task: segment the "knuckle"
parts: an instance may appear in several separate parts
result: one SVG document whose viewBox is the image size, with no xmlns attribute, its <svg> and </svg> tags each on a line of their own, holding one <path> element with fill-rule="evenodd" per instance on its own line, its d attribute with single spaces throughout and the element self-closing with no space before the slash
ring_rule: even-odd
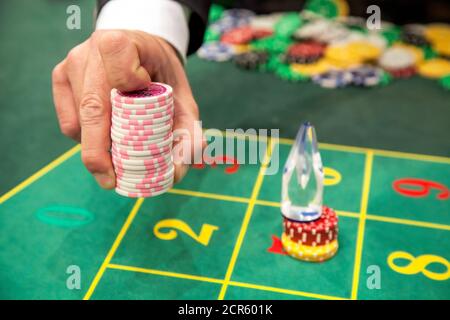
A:
<svg viewBox="0 0 450 320">
<path fill-rule="evenodd" d="M 95 42 L 97 42 L 103 35 L 104 34 L 109 32 L 110 31 L 100 30 L 94 30 L 96 31 L 92 32 L 90 39 L 91 40 Z"/>
<path fill-rule="evenodd" d="M 80 53 L 81 49 L 80 45 L 78 45 L 70 50 L 67 55 L 66 59 L 68 63 L 68 64 L 72 64 L 77 62 L 78 61 L 80 57 Z"/>
<path fill-rule="evenodd" d="M 63 62 L 61 62 L 53 68 L 52 73 L 52 79 L 53 83 L 58 83 L 62 81 L 63 69 Z"/>
<path fill-rule="evenodd" d="M 86 168 L 91 172 L 96 172 L 100 171 L 101 165 L 101 158 L 99 154 L 97 152 L 89 150 L 84 150 L 82 153 L 82 161 Z"/>
<path fill-rule="evenodd" d="M 99 43 L 101 52 L 105 54 L 113 54 L 118 52 L 122 50 L 126 47 L 129 42 L 128 38 L 125 32 L 121 31 L 115 31 L 109 31 L 104 33 L 100 36 L 98 38 Z"/>
<path fill-rule="evenodd" d="M 106 114 L 106 112 L 101 99 L 98 94 L 94 93 L 90 93 L 85 95 L 82 99 L 80 103 L 80 121 L 82 126 L 96 125 L 100 124 Z"/>
</svg>

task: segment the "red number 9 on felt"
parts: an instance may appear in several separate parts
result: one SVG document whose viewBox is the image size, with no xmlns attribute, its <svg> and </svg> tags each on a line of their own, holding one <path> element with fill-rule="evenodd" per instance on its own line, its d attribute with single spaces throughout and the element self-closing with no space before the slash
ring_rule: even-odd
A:
<svg viewBox="0 0 450 320">
<path fill-rule="evenodd" d="M 404 178 L 393 181 L 393 189 L 397 192 L 405 196 L 414 197 L 424 197 L 429 196 L 432 190 L 434 189 L 438 191 L 436 198 L 440 200 L 448 200 L 450 193 L 449 188 L 442 184 L 433 181 L 415 178 Z"/>
</svg>

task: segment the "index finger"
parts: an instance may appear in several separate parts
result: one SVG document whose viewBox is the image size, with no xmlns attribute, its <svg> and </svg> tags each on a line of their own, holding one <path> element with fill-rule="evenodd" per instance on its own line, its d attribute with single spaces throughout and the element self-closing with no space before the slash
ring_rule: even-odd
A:
<svg viewBox="0 0 450 320">
<path fill-rule="evenodd" d="M 103 188 L 110 189 L 115 186 L 115 176 L 109 151 L 111 144 L 110 132 L 111 120 L 111 107 L 109 99 L 110 88 L 107 82 L 105 72 L 100 54 L 96 46 L 92 44 L 85 73 L 83 89 L 80 105 L 81 145 L 82 159 L 85 166 L 95 177 L 97 181 Z"/>
</svg>

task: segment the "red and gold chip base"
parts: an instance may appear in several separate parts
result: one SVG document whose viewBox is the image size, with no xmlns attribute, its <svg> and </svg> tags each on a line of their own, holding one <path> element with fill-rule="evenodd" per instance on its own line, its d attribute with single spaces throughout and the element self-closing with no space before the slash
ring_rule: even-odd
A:
<svg viewBox="0 0 450 320">
<path fill-rule="evenodd" d="M 334 256 L 338 249 L 338 219 L 335 211 L 323 205 L 322 214 L 319 219 L 309 222 L 301 222 L 288 219 L 283 216 L 283 227 L 282 242 L 284 250 L 291 256 L 297 259 L 305 261 L 320 262 L 327 260 Z"/>
</svg>

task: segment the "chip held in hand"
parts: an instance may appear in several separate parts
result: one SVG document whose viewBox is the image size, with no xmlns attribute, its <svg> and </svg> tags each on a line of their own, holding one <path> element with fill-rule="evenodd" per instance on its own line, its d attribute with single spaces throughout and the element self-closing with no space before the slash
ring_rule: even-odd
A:
<svg viewBox="0 0 450 320">
<path fill-rule="evenodd" d="M 140 197 L 153 197 L 165 193 L 172 187 L 174 178 L 174 166 L 172 156 L 173 132 L 172 134 L 174 111 L 172 88 L 167 84 L 152 82 L 145 89 L 131 92 L 121 92 L 116 89 L 111 90 L 112 119 L 111 132 L 112 147 L 111 152 L 116 178 L 116 192 L 123 196 L 135 198 Z"/>
</svg>

